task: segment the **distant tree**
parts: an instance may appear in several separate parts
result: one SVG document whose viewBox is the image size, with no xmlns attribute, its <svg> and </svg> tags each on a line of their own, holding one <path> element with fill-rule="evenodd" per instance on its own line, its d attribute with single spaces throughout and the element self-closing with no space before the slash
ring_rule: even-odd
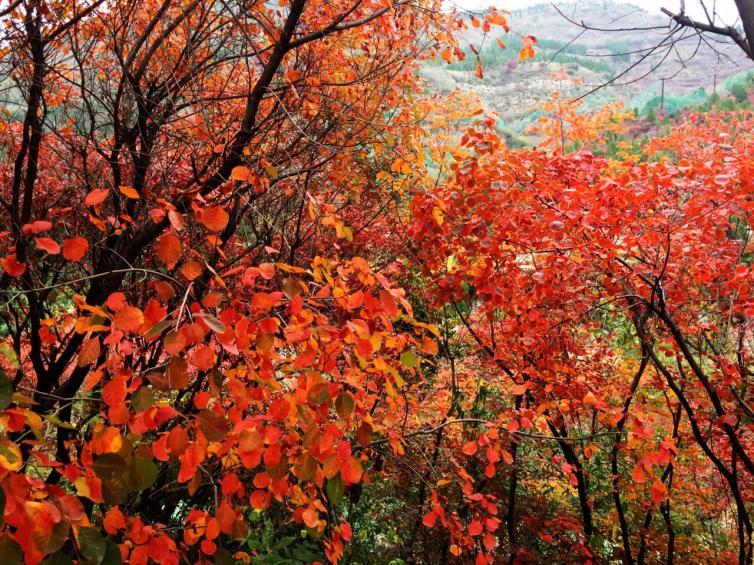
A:
<svg viewBox="0 0 754 565">
<path fill-rule="evenodd" d="M 746 84 L 742 82 L 737 82 L 731 86 L 730 91 L 738 103 L 742 103 L 747 100 L 748 90 Z"/>
</svg>

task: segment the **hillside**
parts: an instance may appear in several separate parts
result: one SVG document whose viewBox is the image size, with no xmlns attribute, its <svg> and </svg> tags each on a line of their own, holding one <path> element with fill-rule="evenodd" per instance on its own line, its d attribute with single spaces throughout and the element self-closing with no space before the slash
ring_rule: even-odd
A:
<svg viewBox="0 0 754 565">
<path fill-rule="evenodd" d="M 514 132 L 521 132 L 536 115 L 534 108 L 556 90 L 563 96 L 571 98 L 582 96 L 607 83 L 612 82 L 588 96 L 587 107 L 595 107 L 609 100 L 619 99 L 640 111 L 661 93 L 661 79 L 665 79 L 666 100 L 681 99 L 675 104 L 700 103 L 716 89 L 723 94 L 739 74 L 750 71 L 754 66 L 736 46 L 701 40 L 690 32 L 678 34 L 676 44 L 662 43 L 668 34 L 665 29 L 608 32 L 585 31 L 567 19 L 606 29 L 630 29 L 668 26 L 667 18 L 651 14 L 637 7 L 605 0 L 558 5 L 563 15 L 548 3 L 512 12 L 509 17 L 511 33 L 486 35 L 471 26 L 463 33 L 463 41 L 480 49 L 484 70 L 484 79 L 474 76 L 475 59 L 468 47 L 466 61 L 449 65 L 438 61 L 425 66 L 422 72 L 429 82 L 430 88 L 445 91 L 458 87 L 475 92 L 489 109 L 498 112 L 503 127 Z M 536 58 L 519 64 L 518 57 L 520 36 L 533 33 L 537 38 Z M 508 47 L 502 50 L 495 40 L 499 36 Z M 663 46 L 646 56 L 658 44 Z"/>
</svg>

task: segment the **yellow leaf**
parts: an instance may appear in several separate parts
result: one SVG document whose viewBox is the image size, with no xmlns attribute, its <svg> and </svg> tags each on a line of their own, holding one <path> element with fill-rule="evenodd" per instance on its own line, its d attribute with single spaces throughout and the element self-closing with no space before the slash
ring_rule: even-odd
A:
<svg viewBox="0 0 754 565">
<path fill-rule="evenodd" d="M 24 419 L 27 425 L 34 431 L 40 431 L 43 426 L 42 418 L 36 413 L 27 409 L 23 410 Z"/>
<path fill-rule="evenodd" d="M 251 175 L 251 171 L 247 167 L 243 166 L 237 166 L 232 169 L 230 176 L 231 180 L 244 181 L 248 181 Z"/>
<path fill-rule="evenodd" d="M 27 396 L 20 393 L 14 392 L 12 396 L 12 402 L 17 404 L 38 405 L 38 403 L 31 398 Z"/>
<path fill-rule="evenodd" d="M 7 440 L 0 442 L 0 468 L 10 471 L 17 471 L 22 467 L 23 463 L 21 452 L 18 445 Z"/>
<path fill-rule="evenodd" d="M 86 482 L 86 477 L 80 477 L 74 481 L 74 485 L 76 488 L 77 495 L 81 497 L 89 498 L 91 493 L 89 488 Z"/>
<path fill-rule="evenodd" d="M 438 226 L 442 226 L 444 222 L 444 216 L 442 211 L 438 207 L 434 207 L 432 211 L 432 215 L 435 221 L 438 225 Z"/>
</svg>

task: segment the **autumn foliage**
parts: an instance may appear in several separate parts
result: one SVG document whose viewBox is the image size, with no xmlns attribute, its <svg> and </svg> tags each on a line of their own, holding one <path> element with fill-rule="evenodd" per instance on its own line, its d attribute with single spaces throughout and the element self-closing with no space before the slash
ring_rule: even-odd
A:
<svg viewBox="0 0 754 565">
<path fill-rule="evenodd" d="M 3 11 L 0 222 L 0 563 L 395 563 L 678 562 L 752 563 L 753 412 L 751 387 L 754 304 L 751 233 L 754 186 L 754 114 L 700 114 L 639 149 L 614 146 L 629 117 L 615 106 L 587 114 L 557 97 L 542 107 L 538 148 L 508 149 L 477 101 L 462 93 L 427 95 L 418 70 L 423 59 L 451 62 L 465 56 L 453 33 L 464 26 L 508 31 L 505 15 L 494 10 L 469 18 L 445 12 L 440 1 L 98 2 L 11 2 Z M 535 56 L 536 38 L 525 35 L 521 60 Z"/>
</svg>

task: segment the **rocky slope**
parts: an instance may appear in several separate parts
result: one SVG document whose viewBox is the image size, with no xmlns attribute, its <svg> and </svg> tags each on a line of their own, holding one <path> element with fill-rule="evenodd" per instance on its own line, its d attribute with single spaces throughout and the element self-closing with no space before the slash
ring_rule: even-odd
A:
<svg viewBox="0 0 754 565">
<path fill-rule="evenodd" d="M 537 116 L 533 109 L 556 89 L 563 97 L 576 98 L 602 86 L 586 98 L 588 106 L 599 105 L 610 99 L 622 99 L 628 107 L 640 110 L 661 92 L 661 79 L 665 79 L 666 97 L 688 96 L 701 88 L 710 94 L 715 88 L 724 95 L 726 79 L 754 69 L 754 64 L 734 45 L 723 43 L 717 38 L 701 38 L 691 30 L 676 33 L 674 42 L 669 40 L 669 20 L 626 4 L 617 4 L 609 0 L 591 1 L 568 4 L 557 2 L 562 14 L 548 3 L 513 12 L 508 18 L 512 29 L 510 34 L 485 36 L 481 31 L 469 26 L 462 39 L 481 49 L 485 77 L 479 80 L 474 74 L 475 58 L 470 55 L 465 62 L 451 65 L 436 63 L 426 65 L 423 72 L 433 90 L 447 90 L 458 87 L 473 91 L 483 100 L 488 108 L 499 113 L 504 127 L 519 133 Z M 518 46 L 522 34 L 534 34 L 538 39 L 536 60 L 518 64 Z M 608 29 L 622 28 L 631 31 L 585 31 L 573 22 L 583 22 L 591 26 Z M 503 51 L 494 40 L 499 35 L 509 47 Z"/>
</svg>

